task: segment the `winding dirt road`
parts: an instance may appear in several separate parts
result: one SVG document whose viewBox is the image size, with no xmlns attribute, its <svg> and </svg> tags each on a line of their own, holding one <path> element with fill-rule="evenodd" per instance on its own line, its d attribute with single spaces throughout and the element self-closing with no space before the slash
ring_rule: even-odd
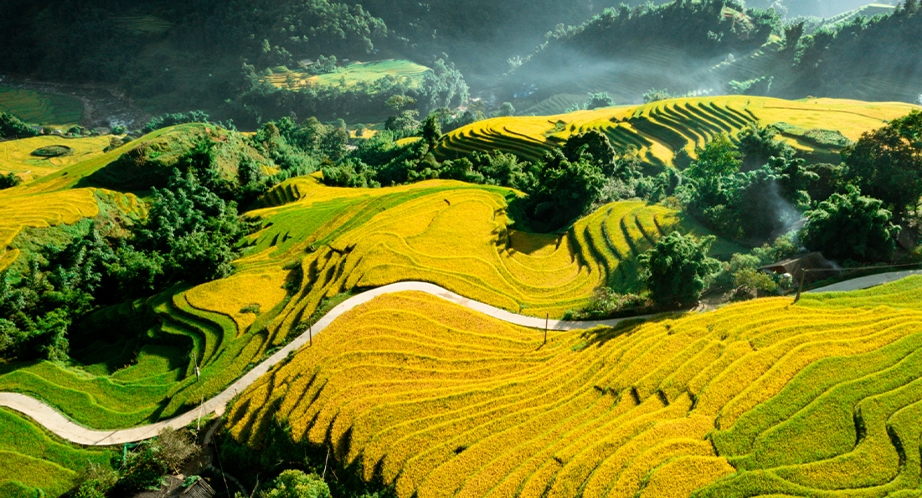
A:
<svg viewBox="0 0 922 498">
<path fill-rule="evenodd" d="M 0 406 L 10 408 L 31 418 L 47 430 L 68 441 L 87 446 L 105 446 L 142 441 L 158 435 L 165 427 L 180 428 L 192 424 L 197 418 L 212 414 L 222 415 L 231 399 L 247 388 L 276 365 L 286 359 L 290 353 L 297 351 L 310 341 L 310 332 L 303 334 L 248 372 L 218 395 L 204 402 L 200 407 L 177 417 L 156 423 L 127 429 L 102 431 L 86 428 L 68 419 L 52 407 L 34 398 L 19 393 L 0 393 Z M 410 291 L 424 292 L 509 323 L 535 329 L 545 329 L 545 319 L 514 314 L 464 297 L 432 284 L 420 282 L 403 282 L 382 287 L 359 294 L 343 302 L 326 315 L 313 326 L 313 335 L 319 334 L 343 314 L 381 295 Z M 914 275 L 922 274 L 922 271 L 907 271 L 863 277 L 815 290 L 810 292 L 824 292 L 860 290 Z M 615 326 L 627 320 L 648 319 L 651 315 L 636 317 L 598 321 L 579 322 L 552 320 L 547 322 L 548 329 L 558 331 L 590 329 L 599 326 Z"/>
</svg>

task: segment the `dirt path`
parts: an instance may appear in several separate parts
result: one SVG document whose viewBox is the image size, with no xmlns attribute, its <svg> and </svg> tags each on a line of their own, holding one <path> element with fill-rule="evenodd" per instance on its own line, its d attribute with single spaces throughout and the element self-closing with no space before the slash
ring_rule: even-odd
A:
<svg viewBox="0 0 922 498">
<path fill-rule="evenodd" d="M 0 405 L 17 411 L 31 418 L 57 436 L 74 443 L 89 446 L 106 446 L 141 441 L 155 436 L 166 427 L 179 428 L 189 425 L 199 417 L 203 418 L 211 414 L 222 415 L 231 399 L 251 385 L 289 355 L 310 342 L 310 331 L 300 336 L 285 347 L 252 369 L 218 395 L 206 401 L 198 408 L 177 417 L 157 423 L 128 429 L 101 431 L 86 428 L 68 419 L 52 407 L 31 397 L 16 393 L 0 393 Z M 432 284 L 420 282 L 403 282 L 382 287 L 362 293 L 345 301 L 333 309 L 313 326 L 313 335 L 319 334 L 343 314 L 381 295 L 410 291 L 424 292 L 509 323 L 530 328 L 560 331 L 589 329 L 598 326 L 615 326 L 627 320 L 648 319 L 651 315 L 637 317 L 597 321 L 577 322 L 545 319 L 520 315 L 469 299 Z M 865 289 L 911 276 L 922 274 L 922 269 L 862 277 L 814 290 L 809 292 L 833 292 Z"/>
</svg>

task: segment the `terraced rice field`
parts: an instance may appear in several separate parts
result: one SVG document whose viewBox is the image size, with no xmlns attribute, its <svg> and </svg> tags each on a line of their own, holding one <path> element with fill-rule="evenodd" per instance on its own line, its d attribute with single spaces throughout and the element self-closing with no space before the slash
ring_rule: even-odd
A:
<svg viewBox="0 0 922 498">
<path fill-rule="evenodd" d="M 339 68 L 336 72 L 314 76 L 304 71 L 281 70 L 265 78 L 267 82 L 279 88 L 291 90 L 298 90 L 309 86 L 324 87 L 339 86 L 352 87 L 362 84 L 370 85 L 383 78 L 391 77 L 415 87 L 422 83 L 426 73 L 431 71 L 428 67 L 404 60 L 386 60 L 366 63 L 358 62 L 351 63 Z"/>
<path fill-rule="evenodd" d="M 11 113 L 27 123 L 58 125 L 60 126 L 80 124 L 83 116 L 83 105 L 81 101 L 68 95 L 45 93 L 0 86 L 0 111 Z"/>
<path fill-rule="evenodd" d="M 6 409 L 0 409 L 0 425 L 3 429 L 0 433 L 0 496 L 12 497 L 58 496 L 69 490 L 78 472 L 91 462 L 103 466 L 107 465 L 113 456 L 112 451 L 80 448 L 57 441 L 48 435 L 30 420 Z"/>
<path fill-rule="evenodd" d="M 41 136 L 25 139 L 0 142 L 0 174 L 15 173 L 27 182 L 101 155 L 110 142 L 109 137 L 104 136 L 73 139 L 66 139 L 54 136 Z M 62 145 L 71 149 L 71 153 L 65 156 L 51 158 L 39 157 L 31 154 L 37 149 L 58 145 Z"/>
<path fill-rule="evenodd" d="M 682 149 L 690 154 L 720 133 L 727 133 L 734 136 L 754 122 L 764 126 L 781 122 L 808 130 L 818 129 L 838 131 L 850 140 L 857 140 L 863 133 L 883 126 L 885 122 L 907 114 L 918 107 L 909 104 L 893 103 L 874 104 L 856 101 L 829 99 L 815 99 L 792 101 L 760 97 L 709 97 L 667 100 L 640 106 L 620 107 L 543 117 L 514 117 L 496 118 L 474 123 L 447 134 L 437 150 L 444 157 L 458 157 L 477 151 L 501 150 L 513 153 L 526 160 L 538 160 L 547 151 L 559 146 L 571 136 L 591 130 L 597 130 L 607 135 L 616 148 L 622 151 L 634 146 L 649 163 L 671 166 L 676 155 Z M 796 149 L 809 154 L 835 154 L 839 148 L 818 144 L 793 135 L 781 137 Z"/>
<path fill-rule="evenodd" d="M 609 284 L 625 292 L 639 289 L 637 260 L 662 234 L 678 228 L 703 235 L 707 232 L 667 208 L 636 202 L 610 204 L 575 224 L 566 234 L 540 235 L 511 230 L 506 212 L 508 198 L 518 195 L 508 189 L 475 186 L 449 181 L 430 181 L 410 186 L 370 190 L 329 188 L 310 177 L 282 184 L 268 196 L 267 202 L 281 206 L 250 213 L 266 222 L 266 229 L 255 236 L 251 255 L 238 262 L 243 269 L 298 264 L 304 277 L 298 292 L 270 329 L 276 343 L 290 336 L 291 326 L 311 314 L 321 300 L 355 288 L 371 288 L 408 280 L 431 282 L 468 297 L 521 314 L 558 317 L 566 311 L 584 305 L 598 286 Z M 713 250 L 732 254 L 737 248 L 721 241 Z"/>
<path fill-rule="evenodd" d="M 521 329 L 424 294 L 406 293 L 381 297 L 343 316 L 305 349 L 243 394 L 229 412 L 229 427 L 236 438 L 258 447 L 269 424 L 288 423 L 296 440 L 330 444 L 340 462 L 358 464 L 365 477 L 396 485 L 398 497 L 467 496 L 846 496 L 915 496 L 920 485 L 920 380 L 922 332 L 921 277 L 862 292 L 806 296 L 797 306 L 789 298 L 767 299 L 724 307 L 715 312 L 672 317 L 611 329 L 553 334 L 545 346 L 540 331 Z"/>
<path fill-rule="evenodd" d="M 18 189 L 11 189 L 0 193 L 0 252 L 0 270 L 10 265 L 19 255 L 19 251 L 9 246 L 24 227 L 40 228 L 64 224 L 72 224 L 85 218 L 94 217 L 98 214 L 99 208 L 94 189 L 80 189 L 34 195 L 21 195 Z"/>
</svg>

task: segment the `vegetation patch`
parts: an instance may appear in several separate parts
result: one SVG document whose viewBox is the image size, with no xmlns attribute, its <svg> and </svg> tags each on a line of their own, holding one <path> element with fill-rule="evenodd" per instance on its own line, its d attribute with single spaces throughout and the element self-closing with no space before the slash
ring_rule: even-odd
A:
<svg viewBox="0 0 922 498">
<path fill-rule="evenodd" d="M 403 84 L 410 88 L 418 88 L 425 78 L 426 73 L 432 72 L 430 68 L 405 60 L 386 60 L 373 62 L 354 62 L 338 67 L 334 66 L 331 71 L 318 74 L 310 70 L 290 70 L 284 67 L 280 67 L 273 70 L 271 75 L 264 77 L 266 81 L 279 88 L 291 90 L 297 90 L 308 86 L 321 87 L 342 87 L 371 86 L 380 79 L 390 79 Z"/>
<path fill-rule="evenodd" d="M 72 155 L 74 150 L 69 147 L 62 145 L 52 145 L 50 146 L 42 147 L 31 152 L 32 156 L 47 158 L 54 158 Z"/>
</svg>

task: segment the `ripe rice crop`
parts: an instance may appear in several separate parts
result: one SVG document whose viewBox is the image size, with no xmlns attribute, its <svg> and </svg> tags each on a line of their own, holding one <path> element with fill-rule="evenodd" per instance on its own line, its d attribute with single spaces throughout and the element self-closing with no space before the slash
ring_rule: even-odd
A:
<svg viewBox="0 0 922 498">
<path fill-rule="evenodd" d="M 587 303 L 598 286 L 611 285 L 623 292 L 637 291 L 642 285 L 637 257 L 652 247 L 657 237 L 676 229 L 703 235 L 708 232 L 668 208 L 637 202 L 621 202 L 606 206 L 578 222 L 564 235 L 533 235 L 508 229 L 507 198 L 517 194 L 507 189 L 469 185 L 450 181 L 430 181 L 408 186 L 380 189 L 342 189 L 322 186 L 314 177 L 286 182 L 270 192 L 269 203 L 280 205 L 249 213 L 264 222 L 267 228 L 253 236 L 251 253 L 237 263 L 245 271 L 263 271 L 274 266 L 296 265 L 301 267 L 301 288 L 268 328 L 272 344 L 280 344 L 290 337 L 293 328 L 316 310 L 322 300 L 353 289 L 376 287 L 407 280 L 428 281 L 488 304 L 529 315 L 558 317 Z M 715 251 L 736 252 L 733 245 L 722 241 L 715 245 Z"/>
<path fill-rule="evenodd" d="M 103 150 L 109 145 L 109 138 L 104 136 L 73 139 L 66 139 L 54 136 L 40 136 L 31 138 L 0 142 L 0 174 L 15 173 L 25 181 L 30 181 L 67 167 L 103 154 Z M 47 158 L 35 156 L 31 154 L 38 149 L 57 145 L 63 145 L 71 149 L 71 153 L 67 156 Z"/>
<path fill-rule="evenodd" d="M 787 297 L 731 305 L 718 310 L 608 329 L 553 333 L 543 345 L 543 334 L 503 323 L 428 295 L 413 292 L 382 296 L 344 315 L 305 349 L 246 391 L 227 413 L 230 431 L 238 439 L 259 448 L 269 424 L 288 422 L 294 440 L 329 445 L 341 463 L 358 465 L 366 479 L 380 478 L 402 497 L 467 496 L 749 496 L 756 494 L 877 496 L 920 486 L 919 440 L 922 411 L 922 358 L 922 312 L 917 304 L 922 278 L 915 278 L 860 293 L 807 296 L 795 307 Z"/>
<path fill-rule="evenodd" d="M 79 189 L 43 194 L 23 194 L 24 190 L 16 188 L 0 193 L 0 251 L 0 270 L 12 264 L 18 256 L 18 251 L 9 247 L 15 237 L 25 227 L 40 228 L 64 224 L 72 224 L 82 219 L 96 216 L 100 210 L 93 189 Z"/>
<path fill-rule="evenodd" d="M 883 126 L 888 121 L 907 114 L 916 107 L 908 104 L 890 103 L 869 103 L 849 100 L 823 99 L 792 101 L 760 97 L 733 96 L 727 97 L 684 98 L 656 102 L 634 107 L 618 107 L 551 116 L 504 117 L 485 120 L 461 128 L 446 135 L 437 151 L 444 157 L 455 157 L 475 151 L 501 150 L 515 154 L 526 160 L 539 160 L 545 151 L 557 146 L 572 136 L 594 129 L 607 135 L 615 148 L 623 151 L 630 147 L 636 147 L 644 159 L 654 164 L 671 165 L 677 153 L 683 149 L 690 154 L 720 133 L 727 133 L 734 137 L 753 122 L 763 126 L 784 122 L 789 127 L 812 131 L 808 133 L 784 135 L 783 139 L 802 152 L 824 157 L 836 154 L 842 145 L 817 139 L 818 136 L 841 137 L 855 141 L 863 133 Z"/>
</svg>

